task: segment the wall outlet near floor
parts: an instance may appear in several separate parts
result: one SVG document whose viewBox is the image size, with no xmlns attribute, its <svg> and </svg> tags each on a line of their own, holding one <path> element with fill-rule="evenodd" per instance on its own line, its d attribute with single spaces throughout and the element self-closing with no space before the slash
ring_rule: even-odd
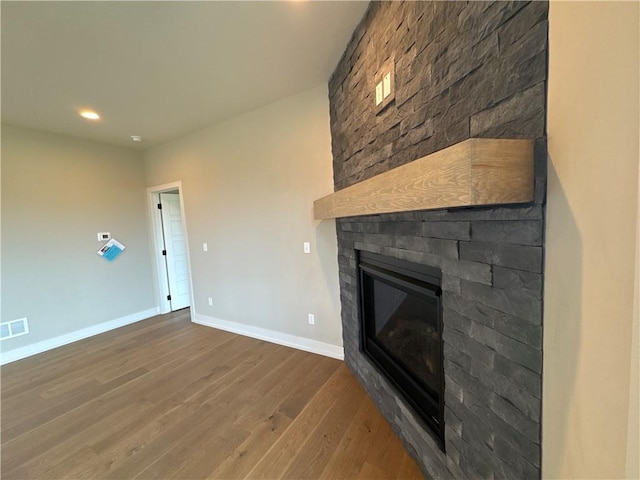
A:
<svg viewBox="0 0 640 480">
<path fill-rule="evenodd" d="M 212 297 L 208 297 L 208 304 L 209 306 L 213 306 L 213 299 Z"/>
<path fill-rule="evenodd" d="M 308 323 L 311 325 L 315 325 L 315 318 L 314 314 L 308 314 Z"/>
<path fill-rule="evenodd" d="M 303 242 L 303 251 L 305 254 L 309 254 L 311 252 L 310 243 L 311 242 Z"/>
</svg>

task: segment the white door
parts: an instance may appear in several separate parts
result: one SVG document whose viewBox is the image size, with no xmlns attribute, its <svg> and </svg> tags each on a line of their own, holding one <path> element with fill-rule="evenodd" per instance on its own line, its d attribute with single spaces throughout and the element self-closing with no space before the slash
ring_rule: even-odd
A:
<svg viewBox="0 0 640 480">
<path fill-rule="evenodd" d="M 161 193 L 160 198 L 163 235 L 166 254 L 165 259 L 167 273 L 171 310 L 173 311 L 190 306 L 189 278 L 186 245 L 182 220 L 179 196 L 177 193 Z"/>
</svg>

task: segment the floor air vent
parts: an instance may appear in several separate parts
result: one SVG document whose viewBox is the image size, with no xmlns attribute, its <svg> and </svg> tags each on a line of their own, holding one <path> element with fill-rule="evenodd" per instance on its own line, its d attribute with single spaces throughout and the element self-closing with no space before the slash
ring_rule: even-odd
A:
<svg viewBox="0 0 640 480">
<path fill-rule="evenodd" d="M 23 335 L 29 333 L 27 318 L 21 318 L 13 321 L 0 323 L 0 340 L 3 340 Z"/>
</svg>

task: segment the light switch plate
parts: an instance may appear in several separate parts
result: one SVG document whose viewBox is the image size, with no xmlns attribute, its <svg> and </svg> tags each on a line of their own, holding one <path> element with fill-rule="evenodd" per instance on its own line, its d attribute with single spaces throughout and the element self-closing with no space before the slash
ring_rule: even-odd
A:
<svg viewBox="0 0 640 480">
<path fill-rule="evenodd" d="M 310 242 L 304 242 L 303 245 L 303 250 L 305 254 L 309 254 L 311 251 L 310 246 Z"/>
<path fill-rule="evenodd" d="M 376 102 L 375 107 L 376 115 L 378 115 L 391 103 L 395 100 L 395 58 L 390 56 L 377 70 L 373 79 L 373 85 L 375 85 Z"/>
<path fill-rule="evenodd" d="M 380 105 L 382 103 L 383 99 L 383 87 L 382 82 L 378 82 L 376 85 L 376 93 L 375 91 L 376 97 L 376 106 Z"/>
<path fill-rule="evenodd" d="M 391 76 L 390 72 L 388 72 L 384 75 L 382 85 L 383 83 L 383 98 L 386 99 L 391 93 Z"/>
</svg>

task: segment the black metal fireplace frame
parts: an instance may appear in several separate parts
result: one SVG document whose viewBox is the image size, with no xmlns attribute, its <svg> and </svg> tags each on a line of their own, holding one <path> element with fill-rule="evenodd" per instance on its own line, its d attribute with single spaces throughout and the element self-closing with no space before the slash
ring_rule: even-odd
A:
<svg viewBox="0 0 640 480">
<path fill-rule="evenodd" d="M 439 364 L 440 390 L 437 403 L 429 392 L 429 387 L 418 382 L 404 370 L 380 344 L 367 337 L 365 323 L 365 313 L 368 309 L 363 291 L 364 279 L 365 274 L 414 295 L 435 299 L 437 303 L 438 319 L 438 331 L 442 343 L 442 306 L 441 273 L 440 269 L 363 251 L 356 251 L 358 270 L 359 317 L 360 329 L 360 351 L 374 366 L 398 391 L 417 415 L 429 428 L 440 447 L 444 452 L 444 363 L 443 344 L 441 343 Z"/>
</svg>

